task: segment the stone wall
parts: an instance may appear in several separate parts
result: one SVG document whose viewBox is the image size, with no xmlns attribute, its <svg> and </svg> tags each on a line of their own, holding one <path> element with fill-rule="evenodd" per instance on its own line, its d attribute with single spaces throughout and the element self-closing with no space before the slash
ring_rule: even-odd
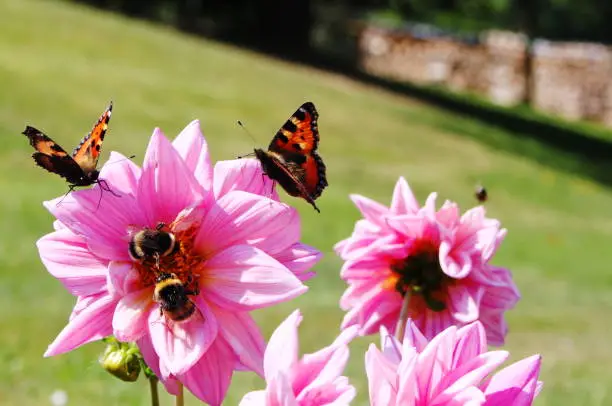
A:
<svg viewBox="0 0 612 406">
<path fill-rule="evenodd" d="M 486 31 L 476 40 L 468 40 L 443 34 L 431 35 L 420 35 L 412 30 L 391 30 L 366 25 L 358 35 L 360 65 L 367 72 L 392 79 L 420 84 L 442 84 L 453 90 L 480 94 L 501 105 L 514 105 L 524 101 L 525 83 L 525 37 L 516 33 L 501 31 Z M 533 44 L 533 61 L 532 106 L 537 109 L 562 116 L 568 119 L 582 119 L 600 122 L 612 127 L 612 48 L 597 44 L 536 40 Z"/>
</svg>

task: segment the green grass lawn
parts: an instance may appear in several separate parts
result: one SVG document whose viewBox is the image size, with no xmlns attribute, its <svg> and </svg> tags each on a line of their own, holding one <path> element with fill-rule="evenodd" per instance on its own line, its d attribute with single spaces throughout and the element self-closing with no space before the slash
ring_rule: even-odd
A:
<svg viewBox="0 0 612 406">
<path fill-rule="evenodd" d="M 77 143 L 111 98 L 116 103 L 103 157 L 113 150 L 135 155 L 139 164 L 153 127 L 159 126 L 172 138 L 192 119 L 200 118 L 215 161 L 250 152 L 255 145 L 234 122 L 242 119 L 261 147 L 266 145 L 276 130 L 301 102 L 312 100 L 320 110 L 321 153 L 327 164 L 330 185 L 318 202 L 321 215 L 298 199 L 284 199 L 299 208 L 303 221 L 303 240 L 326 252 L 309 292 L 298 300 L 256 314 L 266 336 L 297 306 L 306 315 L 301 330 L 302 350 L 312 351 L 333 341 L 343 314 L 336 305 L 345 285 L 339 278 L 340 261 L 332 253 L 332 245 L 349 234 L 358 215 L 348 198 L 348 193 L 360 193 L 388 203 L 395 180 L 402 174 L 408 179 L 421 201 L 432 191 L 438 191 L 441 199 L 457 200 L 464 209 L 474 204 L 473 186 L 481 180 L 490 192 L 489 214 L 501 220 L 510 232 L 494 262 L 512 269 L 524 299 L 508 316 L 511 330 L 507 347 L 513 361 L 539 351 L 544 358 L 541 378 L 545 383 L 538 405 L 612 405 L 612 347 L 609 343 L 612 302 L 612 250 L 607 249 L 612 238 L 612 191 L 575 174 L 556 171 L 515 152 L 526 149 L 546 155 L 557 154 L 535 143 L 516 140 L 512 134 L 332 75 L 177 33 L 172 30 L 62 2 L 6 0 L 0 3 L 0 204 L 2 235 L 0 242 L 0 405 L 45 405 L 54 389 L 66 390 L 71 405 L 148 405 L 147 383 L 123 384 L 99 368 L 96 361 L 103 345 L 92 344 L 66 355 L 43 360 L 42 353 L 66 323 L 74 300 L 42 267 L 34 242 L 51 229 L 52 219 L 40 202 L 65 193 L 64 181 L 37 168 L 30 159 L 31 149 L 21 132 L 27 122 L 42 129 L 67 148 Z M 363 353 L 374 337 L 355 340 L 347 373 L 360 392 L 355 405 L 367 405 L 367 385 L 363 368 Z M 225 404 L 235 405 L 248 388 L 262 388 L 263 382 L 251 374 L 238 373 Z M 481 143 L 482 136 L 496 142 Z"/>
</svg>

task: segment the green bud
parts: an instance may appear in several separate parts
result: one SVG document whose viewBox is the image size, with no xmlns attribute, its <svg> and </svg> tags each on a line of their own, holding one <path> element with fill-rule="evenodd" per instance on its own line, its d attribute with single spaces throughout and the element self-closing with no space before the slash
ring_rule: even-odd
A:
<svg viewBox="0 0 612 406">
<path fill-rule="evenodd" d="M 103 340 L 107 345 L 106 349 L 99 359 L 100 365 L 107 371 L 116 377 L 127 382 L 133 382 L 137 380 L 141 370 L 141 358 L 138 349 L 134 344 L 118 342 L 115 338 L 110 337 Z"/>
</svg>

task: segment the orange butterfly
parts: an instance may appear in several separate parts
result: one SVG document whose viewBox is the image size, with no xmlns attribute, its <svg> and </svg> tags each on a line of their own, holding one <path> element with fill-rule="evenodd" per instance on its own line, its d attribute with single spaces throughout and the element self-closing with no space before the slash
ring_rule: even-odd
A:
<svg viewBox="0 0 612 406">
<path fill-rule="evenodd" d="M 97 165 L 103 140 L 108 128 L 112 110 L 112 101 L 100 117 L 90 133 L 86 135 L 70 155 L 59 145 L 41 131 L 28 125 L 22 133 L 27 136 L 32 146 L 37 151 L 32 155 L 37 165 L 66 179 L 70 186 L 70 190 L 79 187 L 89 186 L 98 183 L 103 189 L 111 191 L 106 184 L 103 188 L 104 181 L 98 179 L 99 175 Z"/>
<path fill-rule="evenodd" d="M 326 168 L 321 158 L 316 152 L 319 140 L 319 134 L 317 125 L 318 113 L 312 102 L 306 102 L 290 117 L 278 131 L 272 140 L 267 151 L 260 149 L 254 149 L 255 156 L 259 160 L 266 175 L 274 181 L 278 182 L 289 195 L 302 198 L 312 205 L 316 211 L 320 212 L 315 202 L 327 185 L 326 174 Z"/>
</svg>

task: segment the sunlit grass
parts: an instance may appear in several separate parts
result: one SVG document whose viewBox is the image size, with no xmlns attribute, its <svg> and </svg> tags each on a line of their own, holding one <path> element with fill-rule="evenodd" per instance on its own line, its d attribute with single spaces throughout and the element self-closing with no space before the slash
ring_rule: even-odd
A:
<svg viewBox="0 0 612 406">
<path fill-rule="evenodd" d="M 441 199 L 454 199 L 466 208 L 474 204 L 473 187 L 481 181 L 492 196 L 487 204 L 490 215 L 501 219 L 510 232 L 494 262 L 511 268 L 524 297 L 515 310 L 509 313 L 510 333 L 507 346 L 514 360 L 539 351 L 544 357 L 542 378 L 546 383 L 538 404 L 544 405 L 609 404 L 612 354 L 607 329 L 612 301 L 611 251 L 607 249 L 612 233 L 612 192 L 575 174 L 562 173 L 503 149 L 518 141 L 511 134 L 322 72 L 271 60 L 262 56 L 191 37 L 164 28 L 62 2 L 6 0 L 0 4 L 0 174 L 0 212 L 2 216 L 0 307 L 0 404 L 7 405 L 45 405 L 54 389 L 67 390 L 71 405 L 148 404 L 145 381 L 129 385 L 117 381 L 97 366 L 97 357 L 103 346 L 95 344 L 62 356 L 44 360 L 41 355 L 66 322 L 74 300 L 42 267 L 34 242 L 51 229 L 51 217 L 40 203 L 67 191 L 62 180 L 34 166 L 27 141 L 20 133 L 27 122 L 44 130 L 67 149 L 75 145 L 112 98 L 116 105 L 104 147 L 105 158 L 111 149 L 138 156 L 134 160 L 140 164 L 151 131 L 158 125 L 172 138 L 193 118 L 200 118 L 215 160 L 228 159 L 252 151 L 253 143 L 234 122 L 242 120 L 261 146 L 266 146 L 274 132 L 302 101 L 312 100 L 320 110 L 321 152 L 327 165 L 330 185 L 318 202 L 321 215 L 298 199 L 283 198 L 300 209 L 303 221 L 303 240 L 327 254 L 317 269 L 319 275 L 309 283 L 310 291 L 296 301 L 257 313 L 266 337 L 296 306 L 306 315 L 301 329 L 302 349 L 307 352 L 329 344 L 337 334 L 342 315 L 336 304 L 345 286 L 337 275 L 341 263 L 332 253 L 333 244 L 350 233 L 358 214 L 348 199 L 348 193 L 360 193 L 387 203 L 398 175 L 405 175 L 421 201 L 432 191 L 438 191 Z M 363 354 L 371 339 L 359 339 L 352 346 L 352 358 L 348 373 L 360 392 L 356 405 L 366 404 L 367 388 L 363 371 Z M 261 380 L 243 372 L 234 381 L 226 405 L 234 405 L 248 389 L 261 387 Z M 475 141 L 484 134 L 496 138 L 497 150 Z M 543 148 L 532 143 L 525 148 Z"/>
</svg>

